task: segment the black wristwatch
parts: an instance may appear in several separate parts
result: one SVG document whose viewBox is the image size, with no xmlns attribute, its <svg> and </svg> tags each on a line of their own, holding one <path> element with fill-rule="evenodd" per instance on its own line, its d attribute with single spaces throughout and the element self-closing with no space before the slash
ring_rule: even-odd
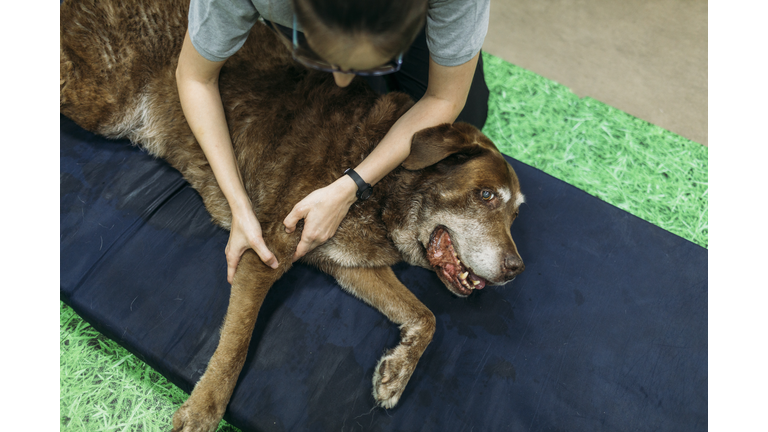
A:
<svg viewBox="0 0 768 432">
<path fill-rule="evenodd" d="M 356 184 L 359 190 L 356 193 L 357 198 L 361 200 L 367 200 L 372 194 L 372 186 L 364 181 L 353 169 L 349 168 L 343 173 L 350 176 Z"/>
</svg>

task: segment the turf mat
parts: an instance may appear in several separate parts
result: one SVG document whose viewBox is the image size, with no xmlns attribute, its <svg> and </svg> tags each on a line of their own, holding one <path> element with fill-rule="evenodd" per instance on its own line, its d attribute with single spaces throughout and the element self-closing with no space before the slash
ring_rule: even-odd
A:
<svg viewBox="0 0 768 432">
<path fill-rule="evenodd" d="M 486 54 L 486 78 L 492 93 L 489 119 L 484 131 L 505 153 L 580 188 L 597 197 L 678 235 L 706 247 L 707 241 L 707 149 L 589 98 L 580 99 L 566 88 Z M 61 304 L 61 430 L 146 431 L 165 430 L 171 415 L 187 395 L 114 342 L 102 336 L 79 318 L 70 308 Z M 236 429 L 224 423 L 218 430 L 227 431 Z"/>
</svg>

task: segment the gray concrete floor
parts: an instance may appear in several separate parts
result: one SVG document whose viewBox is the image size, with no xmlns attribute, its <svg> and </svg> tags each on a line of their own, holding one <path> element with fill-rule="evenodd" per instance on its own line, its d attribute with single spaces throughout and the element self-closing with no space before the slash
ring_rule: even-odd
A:
<svg viewBox="0 0 768 432">
<path fill-rule="evenodd" d="M 708 5 L 706 0 L 492 0 L 489 30 L 484 45 L 485 51 L 568 87 L 579 96 L 588 96 L 703 145 L 708 145 Z"/>
</svg>

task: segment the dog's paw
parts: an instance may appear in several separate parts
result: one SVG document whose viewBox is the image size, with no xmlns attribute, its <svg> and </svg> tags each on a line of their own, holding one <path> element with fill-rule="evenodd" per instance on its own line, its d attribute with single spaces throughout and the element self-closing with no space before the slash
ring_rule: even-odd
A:
<svg viewBox="0 0 768 432">
<path fill-rule="evenodd" d="M 407 354 L 407 350 L 401 345 L 387 352 L 379 361 L 373 375 L 373 395 L 375 400 L 378 405 L 386 409 L 393 408 L 398 402 L 415 368 L 417 362 L 412 360 L 408 360 Z"/>
<path fill-rule="evenodd" d="M 219 413 L 216 409 L 213 403 L 197 403 L 191 397 L 175 413 L 172 420 L 172 428 L 171 432 L 214 432 L 223 416 L 223 412 Z"/>
</svg>

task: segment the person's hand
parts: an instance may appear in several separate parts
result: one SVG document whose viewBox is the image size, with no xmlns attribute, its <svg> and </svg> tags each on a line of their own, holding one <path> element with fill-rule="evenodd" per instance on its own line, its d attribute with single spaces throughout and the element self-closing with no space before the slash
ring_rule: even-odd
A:
<svg viewBox="0 0 768 432">
<path fill-rule="evenodd" d="M 351 206 L 356 200 L 355 192 L 358 188 L 349 176 L 344 176 L 330 185 L 312 192 L 297 204 L 283 221 L 287 233 L 293 233 L 299 220 L 304 219 L 304 224 L 301 240 L 297 247 L 292 259 L 294 263 L 303 256 L 332 237 Z"/>
<path fill-rule="evenodd" d="M 225 251 L 227 262 L 227 280 L 231 284 L 238 264 L 243 253 L 249 248 L 254 250 L 262 261 L 273 269 L 277 267 L 279 263 L 277 259 L 274 255 L 267 247 L 263 239 L 261 227 L 252 210 L 248 208 L 233 213 L 229 239 Z"/>
</svg>

